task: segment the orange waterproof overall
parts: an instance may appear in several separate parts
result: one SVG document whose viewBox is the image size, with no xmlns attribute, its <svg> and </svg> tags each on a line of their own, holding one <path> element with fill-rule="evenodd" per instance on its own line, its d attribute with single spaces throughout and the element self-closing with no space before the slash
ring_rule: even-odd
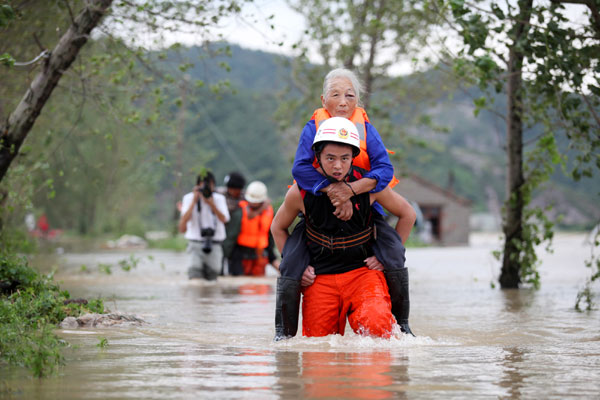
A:
<svg viewBox="0 0 600 400">
<path fill-rule="evenodd" d="M 333 274 L 317 275 L 313 284 L 303 289 L 302 321 L 303 325 L 303 335 L 318 337 L 333 334 L 344 335 L 346 324 L 346 315 L 353 331 L 358 334 L 376 336 L 386 338 L 390 337 L 395 319 L 391 312 L 391 302 L 384 273 L 363 267 L 341 274 Z"/>
<path fill-rule="evenodd" d="M 303 289 L 303 303 L 302 308 L 304 336 L 324 336 L 332 334 L 344 334 L 347 318 L 354 332 L 358 334 L 390 338 L 395 320 L 391 312 L 391 302 L 384 272 L 367 269 L 363 260 L 373 254 L 370 245 L 372 238 L 370 195 L 366 192 L 351 198 L 355 210 L 350 220 L 343 222 L 333 215 L 334 208 L 327 196 L 315 196 L 301 189 L 306 213 L 306 224 L 307 246 L 311 256 L 311 262 L 317 275 L 313 284 Z M 348 178 L 351 181 L 362 178 L 362 172 L 354 167 Z"/>
</svg>

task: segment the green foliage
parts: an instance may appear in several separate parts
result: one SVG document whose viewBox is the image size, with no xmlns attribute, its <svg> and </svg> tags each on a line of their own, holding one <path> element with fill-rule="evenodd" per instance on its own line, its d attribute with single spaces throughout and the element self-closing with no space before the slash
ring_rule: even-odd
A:
<svg viewBox="0 0 600 400">
<path fill-rule="evenodd" d="M 152 248 L 170 250 L 178 251 L 180 252 L 185 250 L 187 246 L 187 242 L 184 237 L 180 236 L 176 236 L 168 239 L 150 240 L 148 243 L 149 247 Z"/>
<path fill-rule="evenodd" d="M 124 259 L 119 261 L 118 264 L 124 272 L 125 271 L 129 271 L 136 268 L 140 260 L 141 259 L 137 258 L 132 254 L 128 257 L 130 258 Z"/>
<path fill-rule="evenodd" d="M 536 267 L 538 262 L 535 246 L 547 241 L 549 250 L 553 234 L 553 224 L 547 217 L 549 209 L 528 208 L 534 191 L 550 178 L 556 165 L 565 168 L 568 155 L 576 161 L 571 174 L 575 179 L 592 175 L 592 169 L 600 166 L 600 121 L 596 114 L 600 106 L 600 99 L 588 94 L 596 89 L 600 81 L 600 73 L 597 55 L 600 50 L 600 37 L 591 22 L 576 27 L 567 23 L 563 7 L 558 0 L 549 6 L 542 3 L 520 2 L 513 4 L 507 1 L 468 1 L 453 0 L 438 3 L 439 9 L 448 9 L 464 45 L 454 68 L 464 77 L 474 75 L 479 88 L 489 92 L 491 88 L 498 92 L 505 88 L 510 77 L 519 76 L 514 92 L 509 92 L 509 105 L 513 103 L 516 116 L 509 122 L 512 132 L 529 127 L 539 127 L 542 132 L 533 143 L 533 147 L 522 165 L 514 166 L 525 170 L 525 182 L 517 182 L 514 174 L 510 176 L 512 190 L 505 205 L 505 232 L 517 232 L 511 238 L 507 236 L 504 249 L 514 253 L 504 255 L 509 263 L 518 265 L 521 281 L 538 287 L 540 283 Z M 561 154 L 556 143 L 558 135 L 565 135 L 569 142 L 569 148 Z M 486 98 L 493 98 L 492 93 L 475 101 L 476 113 L 486 107 Z M 514 155 L 515 163 L 523 162 L 512 148 L 509 155 Z M 515 220 L 515 215 L 522 215 L 521 220 Z M 519 152 L 526 146 L 521 142 Z"/>
<path fill-rule="evenodd" d="M 98 270 L 103 273 L 107 275 L 113 274 L 112 273 L 112 266 L 111 264 L 103 263 L 99 263 L 98 266 Z"/>
<path fill-rule="evenodd" d="M 170 176 L 174 155 L 169 153 L 160 166 L 149 166 L 166 147 L 171 150 L 175 141 L 171 132 L 177 133 L 171 114 L 173 85 L 205 59 L 217 55 L 226 55 L 229 51 L 225 48 L 177 64 L 177 53 L 182 46 L 172 45 L 170 52 L 172 68 L 154 65 L 157 52 L 147 52 L 148 42 L 140 43 L 130 31 L 147 29 L 160 44 L 164 43 L 163 35 L 178 29 L 194 32 L 200 37 L 223 17 L 240 12 L 237 2 L 179 0 L 168 2 L 152 0 L 138 4 L 134 2 L 113 2 L 104 27 L 110 33 L 84 47 L 69 73 L 64 75 L 41 115 L 19 156 L 1 185 L 9 195 L 4 205 L 16 208 L 7 222 L 13 224 L 21 218 L 23 211 L 15 199 L 32 199 L 36 207 L 45 208 L 51 223 L 86 235 L 107 232 L 144 232 L 154 222 L 152 218 L 144 218 L 139 214 L 154 215 L 158 208 L 151 201 L 160 182 Z M 35 0 L 17 3 L 11 7 L 2 5 L 3 49 L 2 63 L 35 59 L 41 46 L 51 49 L 71 23 L 72 14 L 77 13 L 86 2 L 78 0 L 68 2 Z M 27 89 L 33 74 L 14 67 L 0 75 L 0 110 L 5 113 L 0 119 L 5 120 Z M 220 96 L 230 91 L 230 82 L 211 81 L 210 76 L 203 76 L 198 82 L 205 82 Z M 183 193 L 178 187 L 169 202 L 172 208 Z M 12 17 L 12 10 L 18 17 L 5 27 L 3 23 Z M 227 71 L 230 67 L 222 59 L 219 67 Z"/>
<path fill-rule="evenodd" d="M 431 61 L 424 56 L 422 50 L 425 42 L 439 21 L 436 13 L 432 12 L 429 1 L 357 2 L 346 0 L 331 2 L 316 0 L 297 0 L 292 3 L 293 7 L 310 21 L 302 38 L 294 45 L 296 57 L 288 62 L 291 69 L 291 78 L 287 84 L 287 89 L 280 94 L 282 98 L 274 118 L 279 122 L 291 159 L 296 148 L 301 127 L 308 121 L 314 110 L 321 107 L 320 98 L 324 76 L 332 69 L 342 66 L 355 72 L 364 86 L 360 94 L 360 104 L 364 107 L 388 148 L 397 151 L 397 162 L 403 162 L 405 154 L 409 154 L 417 147 L 426 143 L 409 135 L 410 129 L 441 130 L 427 115 L 428 107 L 453 82 L 428 80 L 426 74 L 414 74 L 410 80 L 390 75 L 390 68 L 401 60 L 414 59 L 415 64 L 430 65 Z M 403 123 L 399 123 L 398 116 L 403 116 Z"/>
<path fill-rule="evenodd" d="M 102 349 L 106 348 L 108 345 L 109 344 L 107 338 L 105 337 L 101 337 L 98 344 L 96 346 Z"/>
<path fill-rule="evenodd" d="M 2 252 L 0 255 L 0 282 L 7 285 L 10 284 L 14 284 L 14 290 L 18 287 L 31 287 L 38 277 L 37 273 L 34 270 L 27 266 L 26 259 Z"/>
<path fill-rule="evenodd" d="M 2 53 L 4 54 L 0 54 L 0 65 L 8 66 L 9 67 L 13 66 L 15 62 L 14 58 L 7 53 Z"/>
<path fill-rule="evenodd" d="M 592 286 L 596 280 L 600 280 L 600 256 L 598 253 L 598 248 L 600 245 L 600 230 L 598 225 L 590 235 L 590 257 L 585 261 L 586 267 L 591 268 L 591 276 L 586 281 L 584 288 L 578 292 L 575 306 L 575 310 L 582 311 L 580 304 L 583 300 L 586 304 L 585 310 L 592 310 L 594 307 L 594 294 L 592 290 Z"/>
<path fill-rule="evenodd" d="M 87 305 L 71 303 L 66 305 L 64 303 L 70 296 L 68 292 L 60 289 L 52 280 L 52 276 L 42 276 L 28 266 L 25 259 L 2 251 L 0 255 L 0 282 L 2 289 L 0 296 L 0 357 L 11 364 L 23 366 L 31 370 L 34 376 L 41 377 L 53 371 L 53 369 L 64 361 L 59 349 L 65 344 L 54 334 L 55 327 L 67 316 L 78 316 L 83 313 L 92 312 L 105 312 L 102 299 L 91 300 Z"/>
<path fill-rule="evenodd" d="M 0 4 L 0 27 L 4 27 L 4 26 L 8 25 L 9 21 L 10 21 L 15 18 L 15 13 L 13 9 L 10 4 Z"/>
</svg>

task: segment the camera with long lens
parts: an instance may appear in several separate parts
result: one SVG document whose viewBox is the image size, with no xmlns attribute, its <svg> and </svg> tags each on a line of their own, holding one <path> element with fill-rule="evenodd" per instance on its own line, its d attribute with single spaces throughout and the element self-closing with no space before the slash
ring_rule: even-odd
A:
<svg viewBox="0 0 600 400">
<path fill-rule="evenodd" d="M 201 235 L 203 240 L 203 244 L 202 251 L 207 254 L 211 252 L 212 250 L 212 239 L 216 231 L 212 228 L 202 228 L 201 231 Z"/>
<path fill-rule="evenodd" d="M 213 192 L 211 188 L 211 180 L 207 177 L 206 177 L 202 180 L 202 184 L 200 188 L 196 189 L 198 191 L 203 195 L 203 197 L 207 198 L 211 197 Z"/>
<path fill-rule="evenodd" d="M 211 186 L 211 181 L 208 176 L 203 179 L 203 186 L 201 190 L 202 195 L 206 198 L 207 198 L 211 197 L 212 193 Z"/>
</svg>

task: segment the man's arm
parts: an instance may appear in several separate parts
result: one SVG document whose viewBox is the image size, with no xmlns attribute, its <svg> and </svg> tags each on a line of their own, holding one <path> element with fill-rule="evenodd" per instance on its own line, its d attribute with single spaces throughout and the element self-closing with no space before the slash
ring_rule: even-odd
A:
<svg viewBox="0 0 600 400">
<path fill-rule="evenodd" d="M 283 255 L 283 250 L 285 243 L 289 237 L 288 229 L 295 219 L 299 212 L 304 212 L 304 207 L 301 194 L 296 183 L 288 191 L 284 201 L 278 210 L 271 224 L 271 233 L 280 253 Z"/>
<path fill-rule="evenodd" d="M 214 194 L 208 198 L 203 197 L 204 202 L 209 205 L 212 211 L 219 220 L 220 222 L 225 223 L 229 222 L 230 217 L 226 201 L 224 197 L 220 197 L 216 200 Z"/>
<path fill-rule="evenodd" d="M 371 202 L 376 201 L 398 218 L 395 228 L 404 244 L 408 238 L 416 220 L 416 214 L 413 208 L 405 198 L 394 191 L 391 188 L 387 187 L 380 192 L 375 193 L 371 193 Z"/>
<path fill-rule="evenodd" d="M 330 184 L 325 177 L 315 170 L 312 164 L 315 156 L 312 146 L 316 132 L 314 121 L 309 121 L 305 126 L 301 134 L 294 161 L 292 168 L 292 175 L 300 187 L 311 192 L 316 195 L 320 195 L 319 191 Z"/>
<path fill-rule="evenodd" d="M 196 204 L 199 198 L 199 193 L 196 186 L 193 191 L 193 195 L 191 203 L 187 203 L 189 196 L 185 196 L 182 203 L 182 214 L 180 218 L 178 226 L 179 232 L 184 233 L 187 231 L 187 223 L 192 217 L 193 208 Z"/>
</svg>

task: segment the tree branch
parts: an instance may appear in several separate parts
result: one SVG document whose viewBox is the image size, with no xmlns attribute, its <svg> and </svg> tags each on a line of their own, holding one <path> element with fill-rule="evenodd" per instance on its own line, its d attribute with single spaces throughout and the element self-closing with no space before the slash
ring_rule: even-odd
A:
<svg viewBox="0 0 600 400">
<path fill-rule="evenodd" d="M 18 154 L 20 148 L 64 72 L 68 69 L 77 56 L 82 47 L 86 44 L 92 29 L 97 26 L 111 4 L 113 0 L 90 0 L 87 5 L 77 16 L 67 31 L 60 39 L 41 70 L 34 79 L 21 101 L 5 122 L 0 125 L 0 182 L 3 179 L 11 163 Z"/>
</svg>

